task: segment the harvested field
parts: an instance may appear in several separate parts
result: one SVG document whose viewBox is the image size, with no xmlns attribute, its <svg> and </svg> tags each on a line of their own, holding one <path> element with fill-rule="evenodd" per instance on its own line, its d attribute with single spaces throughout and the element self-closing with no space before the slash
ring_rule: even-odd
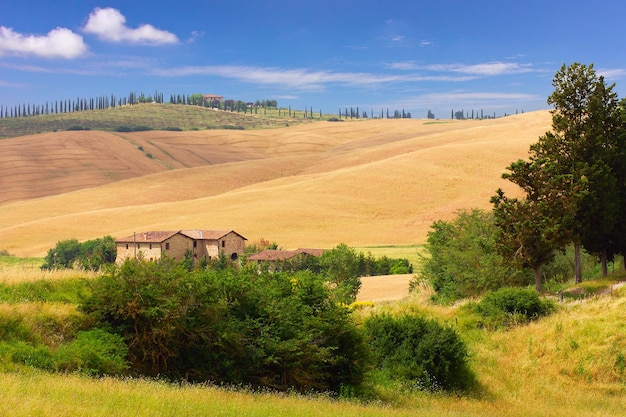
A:
<svg viewBox="0 0 626 417">
<path fill-rule="evenodd" d="M 409 294 L 409 283 L 415 274 L 403 274 L 401 275 L 393 275 L 375 276 L 361 277 L 362 286 L 357 296 L 357 301 L 362 302 L 368 301 L 373 302 L 396 301 L 408 296 Z"/>
<path fill-rule="evenodd" d="M 527 156 L 529 145 L 550 128 L 550 112 L 542 111 L 492 120 L 471 120 L 429 124 L 422 120 L 363 120 L 338 123 L 319 122 L 285 128 L 254 131 L 142 132 L 115 134 L 96 132 L 66 132 L 0 140 L 0 158 L 12 159 L 1 159 L 0 248 L 21 256 L 41 256 L 58 241 L 71 238 L 83 240 L 109 235 L 117 237 L 131 234 L 135 231 L 208 228 L 234 229 L 252 241 L 262 238 L 277 242 L 286 249 L 305 246 L 328 248 L 342 242 L 351 246 L 412 245 L 423 243 L 432 221 L 451 218 L 459 208 L 490 208 L 489 199 L 499 187 L 515 191 L 501 176 L 511 162 Z"/>
</svg>

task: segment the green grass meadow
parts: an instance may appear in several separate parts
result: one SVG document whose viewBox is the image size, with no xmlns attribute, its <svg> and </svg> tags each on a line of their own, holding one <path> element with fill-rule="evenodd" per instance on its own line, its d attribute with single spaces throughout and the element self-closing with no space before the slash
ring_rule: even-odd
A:
<svg viewBox="0 0 626 417">
<path fill-rule="evenodd" d="M 51 373 L 14 362 L 0 351 L 0 415 L 23 417 L 30 416 L 291 416 L 542 416 L 623 416 L 626 411 L 626 288 L 617 285 L 626 275 L 621 269 L 604 280 L 589 280 L 583 283 L 597 294 L 599 287 L 614 288 L 606 295 L 591 295 L 583 299 L 566 299 L 562 304 L 555 298 L 557 312 L 534 322 L 507 329 L 494 330 L 478 326 L 479 318 L 467 307 L 471 299 L 449 306 L 430 304 L 428 288 L 398 302 L 387 302 L 362 308 L 355 312 L 357 323 L 370 315 L 384 312 L 394 315 L 408 313 L 423 314 L 455 329 L 467 344 L 470 353 L 469 364 L 476 378 L 476 387 L 465 393 L 432 393 L 420 391 L 385 379 L 374 372 L 367 378 L 365 395 L 336 398 L 322 394 L 305 395 L 251 390 L 245 387 L 220 387 L 208 384 L 175 383 L 143 378 L 88 377 L 74 372 Z M 85 290 L 84 282 L 90 278 L 84 271 L 73 271 L 73 276 L 59 270 L 43 277 L 36 277 L 30 272 L 36 260 L 2 256 L 0 260 L 1 283 L 0 320 L 7 331 L 7 322 L 34 341 L 52 346 L 69 341 L 78 329 L 89 325 L 88 320 L 77 309 L 77 301 L 69 295 Z M 409 246 L 357 248 L 378 256 L 408 257 L 419 248 Z"/>
</svg>

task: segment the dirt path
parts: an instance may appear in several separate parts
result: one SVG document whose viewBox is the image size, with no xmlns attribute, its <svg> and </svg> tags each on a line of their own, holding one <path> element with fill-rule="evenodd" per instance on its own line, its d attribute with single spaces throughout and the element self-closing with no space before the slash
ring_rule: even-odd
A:
<svg viewBox="0 0 626 417">
<path fill-rule="evenodd" d="M 370 301 L 374 302 L 399 300 L 409 295 L 409 283 L 414 274 L 405 274 L 401 275 L 391 275 L 379 276 L 361 277 L 362 285 L 356 301 Z"/>
</svg>

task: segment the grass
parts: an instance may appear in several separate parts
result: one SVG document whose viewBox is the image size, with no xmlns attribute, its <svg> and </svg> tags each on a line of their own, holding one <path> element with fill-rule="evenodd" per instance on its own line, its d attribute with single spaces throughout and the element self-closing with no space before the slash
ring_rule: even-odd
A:
<svg viewBox="0 0 626 417">
<path fill-rule="evenodd" d="M 49 270 L 42 270 L 41 267 L 44 262 L 43 258 L 35 257 L 26 257 L 26 258 L 10 256 L 0 256 L 0 285 L 9 285 L 38 282 L 38 281 L 47 282 L 62 281 L 75 279 L 92 278 L 98 275 L 96 272 L 71 269 Z"/>
<path fill-rule="evenodd" d="M 626 410 L 626 288 L 614 289 L 611 295 L 590 297 L 585 300 L 560 303 L 556 313 L 540 320 L 504 332 L 475 327 L 470 310 L 462 308 L 463 302 L 450 306 L 433 305 L 429 300 L 433 290 L 422 284 L 419 292 L 398 302 L 377 303 L 356 310 L 357 321 L 363 321 L 369 314 L 384 312 L 392 314 L 417 313 L 436 319 L 456 329 L 469 346 L 470 366 L 476 376 L 477 388 L 466 394 L 432 394 L 411 390 L 388 381 L 372 379 L 368 382 L 370 400 L 336 399 L 323 395 L 302 396 L 249 390 L 244 387 L 219 387 L 208 385 L 182 385 L 144 379 L 91 378 L 69 374 L 52 374 L 13 364 L 0 354 L 0 415 L 29 416 L 49 415 L 66 416 L 177 416 L 181 415 L 252 416 L 278 415 L 311 416 L 486 416 L 497 415 L 507 417 L 530 416 L 619 416 Z M 19 302 L 0 302 L 0 321 L 20 320 L 20 331 L 27 332 L 32 340 L 52 346 L 67 342 L 85 322 L 86 318 L 76 311 L 76 304 L 26 300 Z M 624 276 L 620 270 L 608 280 L 585 281 L 586 285 L 595 288 L 610 285 Z M 20 271 L 15 269 L 11 287 L 18 288 L 31 282 L 20 282 Z M 388 253 L 394 247 L 380 247 L 389 256 L 416 248 L 407 246 Z M 4 267 L 28 262 L 1 258 L 0 265 Z M 66 291 L 75 291 L 71 278 L 53 282 L 66 283 Z"/>
<path fill-rule="evenodd" d="M 313 119 L 305 119 L 302 111 L 291 111 L 291 117 L 286 109 L 281 109 L 280 113 L 275 109 L 265 111 L 261 109 L 256 113 L 251 112 L 243 113 L 220 111 L 197 106 L 162 104 L 137 104 L 101 110 L 11 118 L 0 118 L 0 138 L 15 137 L 62 130 L 98 130 L 113 131 L 120 128 L 148 128 L 156 130 L 252 129 L 276 128 L 320 119 L 319 113 L 313 113 Z"/>
<path fill-rule="evenodd" d="M 19 416 L 55 415 L 60 416 L 177 416 L 181 415 L 248 416 L 282 415 L 289 416 L 501 416 L 505 417 L 532 416 L 621 416 L 626 409 L 626 382 L 624 373 L 626 349 L 626 295 L 593 298 L 583 302 L 571 302 L 561 305 L 558 312 L 539 321 L 507 331 L 460 330 L 468 342 L 471 354 L 470 363 L 480 386 L 475 392 L 467 394 L 430 394 L 382 383 L 373 388 L 379 399 L 372 401 L 338 400 L 323 396 L 304 396 L 250 391 L 244 388 L 229 388 L 206 385 L 182 385 L 142 379 L 89 378 L 73 375 L 54 375 L 25 368 L 0 373 L 0 414 Z M 414 299 L 374 308 L 396 311 L 418 308 L 454 327 L 461 310 L 456 307 L 436 307 Z"/>
</svg>

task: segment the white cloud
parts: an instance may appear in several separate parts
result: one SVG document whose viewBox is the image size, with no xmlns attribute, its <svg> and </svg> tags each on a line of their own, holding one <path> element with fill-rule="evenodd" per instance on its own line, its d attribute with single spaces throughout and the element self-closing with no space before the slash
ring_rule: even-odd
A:
<svg viewBox="0 0 626 417">
<path fill-rule="evenodd" d="M 88 33 L 94 34 L 103 40 L 114 42 L 127 42 L 135 44 L 148 44 L 153 45 L 178 43 L 178 39 L 176 35 L 166 31 L 158 29 L 151 25 L 145 24 L 133 29 L 126 26 L 126 20 L 125 16 L 121 14 L 119 10 L 112 8 L 96 8 L 89 16 L 87 22 L 84 27 L 84 31 Z"/>
<path fill-rule="evenodd" d="M 464 65 L 450 66 L 449 71 L 471 74 L 489 76 L 508 74 L 516 74 L 528 72 L 532 72 L 533 71 L 530 64 L 524 64 L 500 62 L 491 62 L 487 63 L 484 63 L 472 65 Z"/>
<path fill-rule="evenodd" d="M 501 62 L 489 62 L 470 65 L 464 64 L 440 64 L 420 65 L 412 61 L 403 61 L 401 62 L 395 62 L 388 64 L 388 68 L 400 70 L 423 70 L 437 72 L 450 72 L 466 74 L 476 76 L 494 76 L 508 74 L 516 74 L 532 72 L 538 71 L 533 68 L 532 64 L 525 64 Z"/>
<path fill-rule="evenodd" d="M 328 84 L 336 84 L 364 86 L 375 86 L 383 84 L 394 83 L 428 81 L 449 81 L 453 82 L 466 81 L 473 78 L 468 76 L 426 76 L 407 74 L 406 75 L 318 71 L 306 69 L 284 69 L 269 67 L 232 66 L 197 66 L 168 69 L 156 69 L 153 73 L 158 76 L 216 76 L 234 79 L 245 82 L 266 85 L 275 85 L 287 88 L 295 88 L 303 90 L 321 90 Z"/>
<path fill-rule="evenodd" d="M 205 33 L 204 31 L 192 31 L 191 36 L 187 39 L 186 43 L 193 43 L 197 40 L 204 37 Z"/>
<path fill-rule="evenodd" d="M 46 36 L 30 35 L 25 35 L 18 33 L 7 27 L 0 26 L 0 56 L 9 54 L 14 55 L 32 55 L 47 58 L 60 58 L 69 59 L 76 58 L 86 53 L 88 49 L 81 36 L 66 28 L 58 28 L 51 30 Z"/>
<path fill-rule="evenodd" d="M 530 105 L 537 103 L 545 103 L 545 98 L 532 94 L 500 92 L 464 92 L 454 91 L 452 92 L 434 93 L 421 95 L 409 100 L 404 105 L 408 107 L 422 107 L 447 108 L 445 107 L 460 109 L 464 108 L 468 109 L 477 108 L 489 108 L 493 109 L 509 107 L 521 106 L 525 104 Z"/>
<path fill-rule="evenodd" d="M 605 79 L 610 80 L 617 80 L 626 77 L 626 70 L 622 69 L 598 69 L 597 71 L 598 75 L 604 76 Z"/>
</svg>

